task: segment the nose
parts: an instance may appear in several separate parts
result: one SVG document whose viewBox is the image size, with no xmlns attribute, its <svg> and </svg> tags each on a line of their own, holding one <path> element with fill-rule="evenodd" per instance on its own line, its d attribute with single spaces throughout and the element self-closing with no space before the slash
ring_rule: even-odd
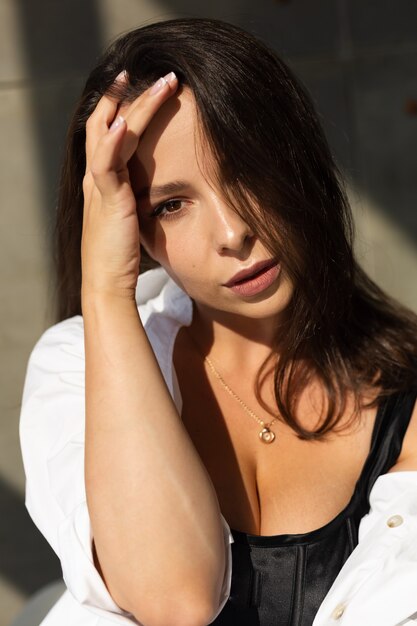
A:
<svg viewBox="0 0 417 626">
<path fill-rule="evenodd" d="M 211 225 L 214 243 L 219 254 L 226 255 L 229 253 L 240 253 L 245 252 L 250 243 L 253 239 L 254 235 L 249 225 L 242 218 L 233 207 L 220 198 L 216 197 L 213 203 L 213 207 Z"/>
</svg>

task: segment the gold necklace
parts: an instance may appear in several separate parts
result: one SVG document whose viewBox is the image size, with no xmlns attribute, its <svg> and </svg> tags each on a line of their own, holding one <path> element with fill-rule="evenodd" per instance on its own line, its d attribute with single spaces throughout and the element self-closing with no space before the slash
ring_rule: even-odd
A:
<svg viewBox="0 0 417 626">
<path fill-rule="evenodd" d="M 203 359 L 208 363 L 210 369 L 226 391 L 241 405 L 244 410 L 262 426 L 262 429 L 259 433 L 260 440 L 264 443 L 272 443 L 275 438 L 275 433 L 269 428 L 278 418 L 274 418 L 270 423 L 266 423 L 257 416 L 246 404 L 229 386 L 224 380 L 207 355 Z"/>
</svg>

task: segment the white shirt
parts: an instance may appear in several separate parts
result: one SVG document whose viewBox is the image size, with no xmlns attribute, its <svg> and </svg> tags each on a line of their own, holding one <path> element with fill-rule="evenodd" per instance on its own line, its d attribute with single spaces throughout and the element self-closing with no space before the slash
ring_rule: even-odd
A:
<svg viewBox="0 0 417 626">
<path fill-rule="evenodd" d="M 60 323 L 47 330 L 36 345 L 29 360 L 23 396 L 20 429 L 21 446 L 26 477 L 26 506 L 34 522 L 46 538 L 60 559 L 67 590 L 42 622 L 42 626 L 109 626 L 113 624 L 139 624 L 114 602 L 93 563 L 91 526 L 86 501 L 84 478 L 84 341 L 82 316 L 76 316 Z M 344 565 L 318 611 L 313 626 L 403 626 L 417 623 L 417 471 L 384 474 L 378 478 L 370 494 L 371 511 L 360 522 L 359 543 Z M 172 360 L 175 338 L 180 327 L 192 323 L 192 301 L 168 276 L 162 268 L 146 272 L 138 278 L 137 299 L 141 319 L 159 363 L 163 375 L 181 415 L 182 402 Z M 223 582 L 221 600 L 216 616 L 220 613 L 230 594 L 232 566 L 231 544 L 234 540 L 229 526 L 222 515 L 227 564 Z"/>
</svg>

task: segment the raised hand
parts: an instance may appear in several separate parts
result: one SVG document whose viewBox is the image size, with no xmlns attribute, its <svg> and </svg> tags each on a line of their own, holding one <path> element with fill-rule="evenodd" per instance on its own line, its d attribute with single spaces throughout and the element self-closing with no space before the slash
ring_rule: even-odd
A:
<svg viewBox="0 0 417 626">
<path fill-rule="evenodd" d="M 93 297 L 97 295 L 110 295 L 134 300 L 140 260 L 139 226 L 135 198 L 130 184 L 128 163 L 137 149 L 140 137 L 159 108 L 176 91 L 178 84 L 175 74 L 171 72 L 138 97 L 123 113 L 123 118 L 119 113 L 119 103 L 107 94 L 103 96 L 87 122 L 86 133 L 86 170 L 83 183 L 84 199 L 84 214 L 81 253 L 82 259 L 82 298 Z"/>
</svg>

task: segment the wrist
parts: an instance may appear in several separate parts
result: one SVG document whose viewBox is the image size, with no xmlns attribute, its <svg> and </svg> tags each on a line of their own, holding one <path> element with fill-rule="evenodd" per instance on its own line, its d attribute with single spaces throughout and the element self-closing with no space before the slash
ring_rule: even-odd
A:
<svg viewBox="0 0 417 626">
<path fill-rule="evenodd" d="M 129 292 L 121 293 L 123 292 L 106 291 L 102 290 L 98 291 L 86 291 L 82 290 L 81 295 L 81 303 L 82 315 L 85 316 L 97 312 L 133 312 L 138 313 L 137 306 L 134 293 Z"/>
</svg>

